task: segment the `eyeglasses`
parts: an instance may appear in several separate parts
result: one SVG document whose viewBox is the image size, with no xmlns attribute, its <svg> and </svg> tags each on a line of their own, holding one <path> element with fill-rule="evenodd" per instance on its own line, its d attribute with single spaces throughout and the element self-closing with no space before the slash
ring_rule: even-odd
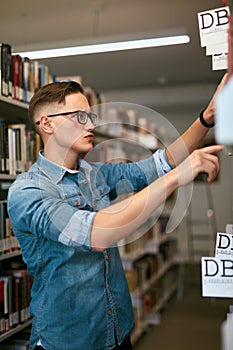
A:
<svg viewBox="0 0 233 350">
<path fill-rule="evenodd" d="M 97 125 L 98 117 L 97 115 L 91 112 L 89 113 L 85 111 L 81 110 L 77 110 L 79 111 L 67 112 L 60 113 L 47 115 L 47 117 L 65 116 L 71 114 L 75 113 L 76 114 L 69 119 L 76 118 L 78 122 L 78 123 L 83 125 L 87 124 L 88 119 L 88 117 L 94 126 L 96 126 Z M 34 123 L 38 125 L 40 124 L 40 121 L 38 121 Z"/>
</svg>

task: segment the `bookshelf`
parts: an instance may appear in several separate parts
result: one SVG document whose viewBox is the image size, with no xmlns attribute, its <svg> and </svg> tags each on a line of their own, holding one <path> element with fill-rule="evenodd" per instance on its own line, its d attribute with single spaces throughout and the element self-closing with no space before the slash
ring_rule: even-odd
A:
<svg viewBox="0 0 233 350">
<path fill-rule="evenodd" d="M 120 242 L 119 247 L 126 276 L 129 286 L 135 314 L 135 327 L 132 336 L 133 344 L 141 336 L 147 326 L 157 324 L 159 319 L 159 313 L 164 307 L 177 288 L 177 284 L 176 241 L 173 234 L 167 235 L 163 232 L 162 222 L 159 218 L 155 223 L 147 221 L 148 228 L 142 228 L 145 234 L 136 231 L 134 240 L 128 241 Z M 101 127 L 97 127 L 95 135 L 96 148 L 87 157 L 87 161 L 121 161 L 125 162 L 134 161 L 148 157 L 158 146 L 158 140 L 149 138 L 144 130 L 150 130 L 144 118 L 137 120 L 133 110 L 127 110 L 109 111 L 105 104 L 103 112 L 98 105 L 98 112 L 104 113 L 103 119 L 108 123 L 108 117 L 113 121 L 115 116 L 119 122 L 117 126 L 112 122 L 110 128 L 106 127 L 106 123 Z M 27 116 L 28 104 L 13 98 L 0 95 L 0 118 L 11 124 L 18 123 L 25 124 L 28 128 Z M 14 238 L 4 237 L 0 237 L 0 280 L 4 270 L 8 270 L 10 266 L 16 266 L 14 270 L 18 270 L 16 262 L 22 262 L 21 252 L 12 242 L 12 239 L 15 244 Z M 0 331 L 0 343 L 31 325 L 31 320 L 28 315 L 19 323 L 9 329 Z M 12 173 L 9 171 L 8 173 L 0 172 L 0 188 L 6 196 L 8 186 L 15 179 L 17 171 Z M 90 89 L 86 90 L 90 104 L 94 103 L 98 104 L 100 101 L 90 95 Z M 32 158 L 27 166 L 28 168 L 34 160 Z M 126 127 L 127 123 L 128 119 L 131 128 Z M 146 143 L 148 139 L 150 147 Z M 130 123 L 129 118 L 133 118 Z"/>
<path fill-rule="evenodd" d="M 135 327 L 132 336 L 133 344 L 141 336 L 148 325 L 153 325 L 158 323 L 160 318 L 159 314 L 176 290 L 178 278 L 176 258 L 176 245 L 174 234 L 164 234 L 162 221 L 160 219 L 155 223 L 147 221 L 149 227 L 146 233 L 140 236 L 137 232 L 135 237 L 139 237 L 130 242 L 126 241 L 120 243 L 119 247 L 126 276 L 129 286 L 135 314 Z M 103 131 L 97 128 L 96 135 L 96 151 L 90 155 L 88 160 L 92 160 L 108 161 L 108 159 L 116 161 L 128 161 L 141 159 L 151 155 L 152 151 L 139 143 L 136 135 L 128 137 L 124 133 L 124 137 L 117 136 L 106 134 L 107 130 Z M 5 115 L 7 120 L 26 123 L 28 105 L 24 103 L 0 96 L 0 114 Z M 12 335 L 31 325 L 31 320 L 27 320 L 22 324 L 18 325 L 12 329 L 0 335 L 0 342 L 4 341 Z M 4 267 L 6 260 L 14 260 L 20 258 L 22 252 L 18 251 L 13 251 L 0 255 L 0 266 Z M 15 175 L 1 173 L 0 176 L 0 184 L 9 184 L 15 179 Z M 111 140 L 110 144 L 107 140 Z"/>
<path fill-rule="evenodd" d="M 25 329 L 31 325 L 32 321 L 31 317 L 29 314 L 30 290 L 30 285 L 32 282 L 31 278 L 28 273 L 22 259 L 20 250 L 8 252 L 1 252 L 0 259 L 0 326 L 0 343 L 11 337 L 15 334 Z M 4 293 L 4 298 L 1 297 Z"/>
<path fill-rule="evenodd" d="M 29 276 L 22 260 L 21 253 L 16 238 L 13 234 L 7 218 L 3 212 L 3 205 L 6 201 L 7 191 L 10 185 L 15 179 L 16 175 L 2 172 L 0 174 L 0 257 L 0 281 L 4 281 L 4 286 L 1 282 L 0 289 L 3 285 L 4 291 L 4 299 L 0 313 L 1 324 L 0 333 L 0 343 L 1 343 L 30 326 L 32 322 L 28 310 L 30 298 L 29 293 Z M 0 95 L 0 118 L 8 123 L 27 124 L 27 115 L 28 105 L 22 101 L 17 101 L 12 98 Z M 19 288 L 25 292 L 26 298 L 22 297 L 17 306 L 13 301 L 17 298 L 20 298 L 19 290 L 16 286 L 16 281 Z M 21 277 L 12 276 L 17 270 L 21 270 L 25 271 L 25 275 L 23 278 L 23 271 Z M 26 283 L 28 284 L 28 288 L 26 288 Z"/>
<path fill-rule="evenodd" d="M 135 316 L 135 327 L 132 333 L 132 342 L 135 343 L 148 326 L 158 325 L 160 322 L 160 313 L 177 289 L 178 283 L 177 248 L 175 235 L 175 231 L 167 235 L 164 230 L 164 223 L 168 220 L 168 216 L 163 216 L 150 226 L 150 222 L 147 231 L 137 239 L 129 242 L 120 242 L 119 247 L 126 276 L 130 290 Z"/>
</svg>

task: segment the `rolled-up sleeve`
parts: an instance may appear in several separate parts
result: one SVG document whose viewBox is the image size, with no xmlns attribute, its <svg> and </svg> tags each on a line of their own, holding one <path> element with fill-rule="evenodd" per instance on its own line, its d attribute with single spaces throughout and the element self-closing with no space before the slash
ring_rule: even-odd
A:
<svg viewBox="0 0 233 350">
<path fill-rule="evenodd" d="M 157 150 L 153 155 L 156 166 L 157 172 L 158 172 L 158 176 L 160 177 L 164 175 L 169 172 L 169 171 L 173 169 L 173 168 L 169 162 L 168 162 L 166 154 L 166 150 L 164 149 L 160 149 L 162 150 Z"/>
<path fill-rule="evenodd" d="M 82 210 L 78 210 L 73 214 L 68 222 L 60 234 L 58 240 L 62 243 L 68 246 L 74 246 L 72 247 L 81 246 L 79 245 L 90 247 L 91 245 L 90 239 L 90 235 L 94 218 L 96 214 L 97 213 Z"/>
<path fill-rule="evenodd" d="M 62 243 L 66 245 L 75 247 L 84 245 L 90 247 L 90 238 L 93 220 L 96 213 L 78 209 L 70 205 L 61 199 L 59 194 L 53 186 L 39 187 L 32 181 L 28 180 L 20 180 L 11 186 L 8 195 L 8 211 L 14 233 L 28 233 L 33 234 Z"/>
</svg>

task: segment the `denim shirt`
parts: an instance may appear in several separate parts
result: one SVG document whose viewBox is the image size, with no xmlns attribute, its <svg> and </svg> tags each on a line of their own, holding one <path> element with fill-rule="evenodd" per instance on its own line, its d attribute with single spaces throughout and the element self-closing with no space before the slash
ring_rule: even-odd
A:
<svg viewBox="0 0 233 350">
<path fill-rule="evenodd" d="M 28 270 L 34 278 L 31 295 L 30 311 L 33 317 L 33 322 L 31 334 L 31 350 L 39 341 L 46 350 L 104 350 L 111 349 L 115 346 L 116 340 L 120 344 L 131 331 L 134 324 L 133 308 L 118 249 L 114 247 L 99 252 L 90 247 L 90 237 L 93 220 L 97 211 L 108 206 L 123 192 L 137 192 L 171 169 L 166 159 L 165 150 L 159 150 L 149 158 L 135 163 L 121 164 L 88 163 L 84 160 L 78 160 L 79 166 L 78 171 L 72 171 L 62 167 L 46 159 L 41 152 L 36 163 L 26 173 L 20 174 L 11 186 L 8 195 L 8 210 L 13 230 L 19 242 L 24 260 L 27 265 Z"/>
</svg>

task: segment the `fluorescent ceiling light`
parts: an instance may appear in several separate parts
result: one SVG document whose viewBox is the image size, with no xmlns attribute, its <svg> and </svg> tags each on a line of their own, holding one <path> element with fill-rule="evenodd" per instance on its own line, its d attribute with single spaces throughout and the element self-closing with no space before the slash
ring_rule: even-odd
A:
<svg viewBox="0 0 233 350">
<path fill-rule="evenodd" d="M 157 38 L 143 39 L 137 40 L 116 42 L 99 44 L 93 44 L 80 46 L 52 49 L 42 50 L 23 52 L 16 53 L 23 57 L 28 57 L 32 59 L 38 59 L 69 56 L 90 54 L 119 51 L 134 49 L 147 48 L 154 47 L 171 45 L 184 44 L 190 42 L 190 37 L 187 35 L 178 35 L 180 36 L 161 37 Z"/>
</svg>

